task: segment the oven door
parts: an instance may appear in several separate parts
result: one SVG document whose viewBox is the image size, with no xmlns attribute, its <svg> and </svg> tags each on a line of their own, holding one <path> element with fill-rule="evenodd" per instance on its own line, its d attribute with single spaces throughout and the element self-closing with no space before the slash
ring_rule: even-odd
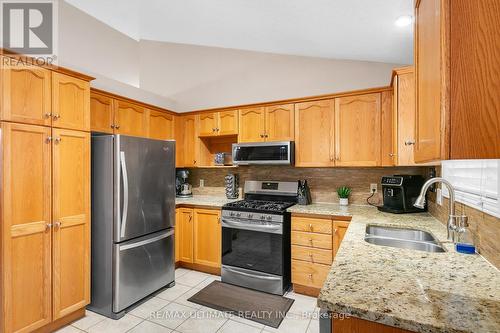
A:
<svg viewBox="0 0 500 333">
<path fill-rule="evenodd" d="M 283 276 L 283 248 L 282 223 L 258 221 L 253 220 L 231 219 L 222 217 L 222 265 L 228 266 L 280 276 Z"/>
</svg>

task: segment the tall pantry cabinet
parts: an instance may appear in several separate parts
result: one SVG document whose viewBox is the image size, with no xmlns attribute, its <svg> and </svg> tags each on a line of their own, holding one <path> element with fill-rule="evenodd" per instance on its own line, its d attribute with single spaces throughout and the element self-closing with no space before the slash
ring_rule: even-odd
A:
<svg viewBox="0 0 500 333">
<path fill-rule="evenodd" d="M 90 151 L 89 82 L 92 78 L 62 69 L 50 69 L 18 64 L 14 61 L 3 59 L 0 75 L 1 94 L 0 125 L 1 131 L 0 156 L 1 160 L 0 227 L 0 318 L 0 332 L 28 332 L 38 329 L 50 331 L 62 325 L 65 315 L 74 318 L 76 312 L 83 310 L 90 300 Z"/>
</svg>

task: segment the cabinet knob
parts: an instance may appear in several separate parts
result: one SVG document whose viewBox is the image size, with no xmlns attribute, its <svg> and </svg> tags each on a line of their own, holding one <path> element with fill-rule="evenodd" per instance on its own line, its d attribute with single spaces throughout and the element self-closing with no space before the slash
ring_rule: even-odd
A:
<svg viewBox="0 0 500 333">
<path fill-rule="evenodd" d="M 313 280 L 312 279 L 312 274 L 308 274 L 309 279 Z"/>
<path fill-rule="evenodd" d="M 55 138 L 54 137 L 54 142 L 57 144 L 61 142 L 63 140 L 59 137 Z"/>
<path fill-rule="evenodd" d="M 51 143 L 53 138 L 50 136 L 49 135 L 46 139 L 46 143 Z"/>
<path fill-rule="evenodd" d="M 216 132 L 216 128 L 212 128 L 212 132 Z"/>
<path fill-rule="evenodd" d="M 262 138 L 264 138 L 264 135 L 262 134 L 259 136 Z"/>
<path fill-rule="evenodd" d="M 195 160 L 194 159 L 193 164 L 196 164 L 197 161 Z"/>
<path fill-rule="evenodd" d="M 219 131 L 221 130 L 218 128 L 216 128 L 217 133 Z"/>
<path fill-rule="evenodd" d="M 116 125 L 112 124 L 109 126 L 113 129 L 116 127 L 114 126 Z"/>
<path fill-rule="evenodd" d="M 47 223 L 46 226 L 45 230 L 47 231 L 48 230 L 51 228 L 52 228 L 52 224 L 51 223 Z"/>
<path fill-rule="evenodd" d="M 313 231 L 313 225 L 311 224 L 309 224 L 309 227 L 310 231 Z"/>
<path fill-rule="evenodd" d="M 266 137 L 264 138 L 268 138 L 268 134 L 263 135 Z"/>
<path fill-rule="evenodd" d="M 52 113 L 48 113 L 44 114 L 45 119 L 46 118 L 48 118 L 52 117 Z"/>
<path fill-rule="evenodd" d="M 59 114 L 55 114 L 54 116 L 53 114 L 53 119 L 56 120 L 60 118 L 60 115 Z"/>
<path fill-rule="evenodd" d="M 55 228 L 60 228 L 61 226 L 61 222 L 55 222 L 54 225 Z"/>
<path fill-rule="evenodd" d="M 312 244 L 313 244 L 313 240 L 311 239 L 309 239 L 309 243 Z"/>
<path fill-rule="evenodd" d="M 413 140 L 407 140 L 403 143 L 407 146 L 410 145 L 414 145 L 415 143 L 415 141 Z"/>
<path fill-rule="evenodd" d="M 120 125 L 115 125 L 115 129 L 119 129 L 120 127 Z"/>
<path fill-rule="evenodd" d="M 392 153 L 387 154 L 391 157 L 393 157 L 397 155 L 393 153 Z"/>
</svg>

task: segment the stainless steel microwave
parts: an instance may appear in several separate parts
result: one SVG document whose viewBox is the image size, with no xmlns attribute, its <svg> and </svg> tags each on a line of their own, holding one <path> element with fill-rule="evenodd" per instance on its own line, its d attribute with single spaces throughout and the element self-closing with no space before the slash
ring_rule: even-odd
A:
<svg viewBox="0 0 500 333">
<path fill-rule="evenodd" d="M 268 142 L 246 143 L 238 143 L 232 145 L 232 152 L 233 164 L 240 165 L 294 165 L 294 141 L 281 141 L 279 142 Z"/>
</svg>

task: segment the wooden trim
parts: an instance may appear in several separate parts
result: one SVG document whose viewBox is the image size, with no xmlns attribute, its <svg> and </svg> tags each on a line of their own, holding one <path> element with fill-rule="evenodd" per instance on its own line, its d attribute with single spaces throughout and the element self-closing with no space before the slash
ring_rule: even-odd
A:
<svg viewBox="0 0 500 333">
<path fill-rule="evenodd" d="M 394 81 L 396 76 L 399 75 L 411 73 L 413 73 L 415 69 L 413 64 L 408 66 L 401 67 L 395 68 L 393 69 L 391 79 L 390 85 L 391 87 L 394 86 Z"/>
<path fill-rule="evenodd" d="M 52 65 L 48 64 L 39 64 L 35 61 L 33 57 L 22 55 L 0 48 L 0 55 L 10 58 L 15 59 L 19 62 L 25 63 L 31 65 L 44 68 L 63 74 L 70 76 L 90 82 L 96 78 L 61 66 Z"/>
<path fill-rule="evenodd" d="M 222 207 L 206 205 L 187 204 L 176 204 L 176 208 L 189 208 L 206 209 L 217 210 L 221 210 Z"/>
<path fill-rule="evenodd" d="M 48 333 L 56 331 L 64 326 L 65 326 L 85 316 L 85 308 L 82 308 L 77 310 L 72 313 L 65 316 L 53 322 L 34 331 L 34 333 Z"/>
<path fill-rule="evenodd" d="M 293 284 L 293 290 L 295 293 L 302 294 L 314 297 L 318 297 L 320 292 L 320 289 L 318 288 L 308 286 L 304 286 L 299 284 Z"/>
<path fill-rule="evenodd" d="M 112 98 L 135 104 L 139 104 L 142 107 L 149 109 L 163 112 L 168 113 L 174 115 L 178 115 L 182 114 L 183 115 L 185 113 L 180 113 L 150 104 L 146 103 L 130 98 L 120 95 L 92 87 L 91 88 L 90 90 L 92 94 L 93 93 Z"/>
<path fill-rule="evenodd" d="M 221 268 L 219 267 L 214 267 L 201 264 L 194 263 L 190 263 L 179 261 L 178 263 L 178 267 L 180 267 L 190 269 L 207 273 L 215 275 L 221 275 Z"/>
<path fill-rule="evenodd" d="M 223 111 L 255 107 L 263 107 L 284 104 L 307 102 L 332 99 L 334 98 L 374 93 L 392 90 L 392 87 L 388 86 L 383 87 L 379 87 L 343 92 L 326 94 L 320 95 L 310 96 L 280 100 L 247 104 L 224 107 L 205 109 L 197 110 L 186 112 L 179 113 L 183 115 L 196 114 L 207 112 Z"/>
<path fill-rule="evenodd" d="M 451 135 L 450 131 L 451 127 L 450 102 L 451 90 L 451 82 L 450 77 L 451 72 L 450 65 L 451 61 L 450 56 L 451 55 L 450 50 L 451 17 L 450 0 L 441 1 L 441 63 L 441 146 L 440 150 L 441 156 L 441 160 L 446 160 L 450 158 L 451 144 Z"/>
</svg>

